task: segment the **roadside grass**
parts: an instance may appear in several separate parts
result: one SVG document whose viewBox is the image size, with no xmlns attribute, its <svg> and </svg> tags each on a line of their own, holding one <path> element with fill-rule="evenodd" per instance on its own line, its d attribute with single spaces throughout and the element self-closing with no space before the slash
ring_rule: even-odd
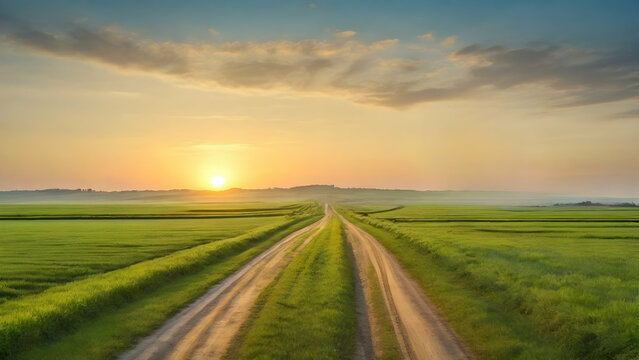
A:
<svg viewBox="0 0 639 360">
<path fill-rule="evenodd" d="M 354 340 L 356 325 L 355 298 L 352 270 L 348 250 L 339 220 L 333 217 L 323 230 L 304 247 L 277 279 L 264 290 L 252 312 L 253 314 L 235 347 L 227 354 L 227 358 L 251 359 L 280 359 L 284 358 L 307 359 L 343 359 L 352 358 L 354 350 Z"/>
<path fill-rule="evenodd" d="M 55 338 L 74 329 L 88 319 L 96 317 L 104 310 L 129 303 L 165 284 L 202 269 L 208 265 L 222 261 L 273 238 L 277 234 L 286 234 L 322 216 L 320 206 L 307 204 L 305 215 L 299 214 L 228 239 L 214 241 L 186 249 L 177 251 L 165 256 L 141 262 L 112 271 L 98 274 L 50 288 L 42 292 L 7 301 L 0 305 L 0 358 L 7 358 L 15 356 L 21 351 Z"/>
<path fill-rule="evenodd" d="M 518 208 L 508 209 L 469 207 L 441 207 L 409 206 L 395 211 L 364 216 L 342 208 L 343 214 L 374 236 L 395 255 L 442 311 L 453 327 L 482 359 L 634 359 L 639 357 L 639 282 L 639 223 L 639 210 Z M 498 222 L 513 219 L 518 222 Z"/>
<path fill-rule="evenodd" d="M 131 302 L 121 305 L 107 307 L 94 318 L 75 327 L 52 341 L 38 345 L 19 354 L 16 358 L 20 360 L 58 359 L 63 360 L 114 359 L 122 352 L 133 346 L 137 340 L 161 325 L 165 320 L 202 295 L 211 287 L 238 269 L 243 265 L 287 235 L 318 220 L 318 217 L 310 217 L 274 234 L 260 243 L 238 254 L 205 266 L 195 272 L 158 286 Z"/>
</svg>

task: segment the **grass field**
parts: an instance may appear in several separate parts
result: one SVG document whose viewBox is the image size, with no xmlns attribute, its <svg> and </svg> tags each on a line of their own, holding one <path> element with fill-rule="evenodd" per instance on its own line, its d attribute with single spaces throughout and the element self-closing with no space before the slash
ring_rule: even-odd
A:
<svg viewBox="0 0 639 360">
<path fill-rule="evenodd" d="M 207 219 L 117 220 L 34 220 L 30 221 L 18 220 L 2 221 L 0 233 L 0 269 L 0 304 L 6 300 L 43 291 L 48 288 L 90 275 L 113 270 L 146 260 L 167 255 L 175 251 L 239 235 L 250 229 L 255 229 L 284 221 L 284 216 L 272 217 Z"/>
<path fill-rule="evenodd" d="M 639 246 L 639 211 L 634 209 L 610 208 L 513 208 L 409 206 L 395 209 L 387 207 L 349 208 L 345 213 L 382 242 L 400 261 L 422 286 L 453 326 L 482 359 L 636 359 L 639 355 Z"/>
<path fill-rule="evenodd" d="M 90 318 L 102 315 L 102 311 L 141 299 L 146 294 L 171 281 L 175 281 L 209 266 L 233 258 L 232 262 L 218 269 L 220 277 L 208 276 L 215 281 L 256 254 L 247 250 L 275 241 L 282 236 L 320 217 L 320 207 L 315 204 L 306 203 L 293 206 L 286 204 L 279 209 L 253 206 L 256 216 L 250 218 L 251 205 L 244 207 L 238 219 L 225 215 L 218 219 L 152 219 L 142 220 L 129 212 L 130 220 L 65 220 L 1 220 L 0 241 L 3 251 L 0 255 L 3 281 L 13 287 L 4 285 L 6 301 L 0 305 L 0 358 L 16 356 L 27 347 L 33 347 L 71 332 Z M 179 299 L 164 312 L 170 314 L 199 292 L 193 289 L 188 296 Z M 273 216 L 263 216 L 264 211 L 281 213 Z M 83 216 L 92 215 L 86 206 Z M 106 209 L 111 215 L 118 212 L 113 209 Z M 152 207 L 147 206 L 145 210 L 146 217 Z M 53 213 L 64 213 L 68 208 Z M 141 308 L 141 314 L 149 311 Z"/>
<path fill-rule="evenodd" d="M 386 246 L 415 278 L 474 352 L 482 359 L 635 359 L 639 357 L 639 228 L 639 210 L 628 208 L 425 206 L 341 206 L 339 210 Z M 0 205 L 0 359 L 59 359 L 112 358 L 230 273 L 289 233 L 321 218 L 321 207 L 314 203 L 280 204 L 101 205 Z M 305 358 L 310 359 L 351 358 L 356 316 L 351 262 L 340 224 L 335 217 L 294 259 L 260 297 L 228 357 L 237 358 Z M 398 358 L 398 349 L 390 326 L 378 332 L 385 358 Z M 384 326 L 386 317 L 380 291 L 372 287 L 373 316 Z"/>
<path fill-rule="evenodd" d="M 16 220 L 23 219 L 27 220 L 48 219 L 68 220 L 75 219 L 169 219 L 244 217 L 258 217 L 281 216 L 289 215 L 303 208 L 299 203 L 216 203 L 138 204 L 131 204 L 1 204 L 0 209 L 0 219 L 7 220 Z"/>
<path fill-rule="evenodd" d="M 322 232 L 308 244 L 284 271 L 275 283 L 268 287 L 261 296 L 251 323 L 242 336 L 241 345 L 228 357 L 243 359 L 346 359 L 352 357 L 356 322 L 354 288 L 352 276 L 352 268 L 339 220 L 333 218 Z"/>
</svg>

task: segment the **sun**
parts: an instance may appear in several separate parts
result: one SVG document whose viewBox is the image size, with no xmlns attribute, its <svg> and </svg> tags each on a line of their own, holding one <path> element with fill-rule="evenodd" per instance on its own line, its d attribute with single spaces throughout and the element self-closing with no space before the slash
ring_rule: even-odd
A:
<svg viewBox="0 0 639 360">
<path fill-rule="evenodd" d="M 212 179 L 210 179 L 212 186 L 215 188 L 220 188 L 224 185 L 225 181 L 225 179 L 221 176 L 217 175 L 210 178 Z"/>
</svg>

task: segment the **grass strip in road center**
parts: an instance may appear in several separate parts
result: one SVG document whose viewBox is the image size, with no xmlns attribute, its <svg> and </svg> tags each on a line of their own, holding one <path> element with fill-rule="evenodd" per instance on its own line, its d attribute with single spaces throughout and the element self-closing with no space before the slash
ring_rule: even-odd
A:
<svg viewBox="0 0 639 360">
<path fill-rule="evenodd" d="M 351 358 L 354 350 L 354 340 L 356 325 L 355 295 L 352 274 L 352 267 L 342 229 L 338 219 L 332 218 L 326 226 L 293 260 L 276 281 L 263 292 L 256 306 L 258 311 L 253 316 L 251 324 L 246 328 L 239 345 L 226 356 L 230 358 L 251 359 L 271 359 L 284 358 L 307 359 L 340 359 Z"/>
</svg>

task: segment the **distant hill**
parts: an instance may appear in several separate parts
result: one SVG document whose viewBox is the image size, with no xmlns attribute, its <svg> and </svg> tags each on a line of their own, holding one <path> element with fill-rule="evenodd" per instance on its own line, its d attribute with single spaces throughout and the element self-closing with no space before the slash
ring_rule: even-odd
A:
<svg viewBox="0 0 639 360">
<path fill-rule="evenodd" d="M 29 191 L 0 191 L 0 204 L 39 203 L 161 203 L 184 202 L 232 202 L 295 201 L 314 200 L 326 202 L 341 202 L 357 204 L 437 204 L 514 205 L 551 205 L 559 203 L 575 203 L 581 201 L 588 201 L 605 204 L 636 202 L 634 198 L 615 198 L 595 197 L 589 198 L 538 193 L 489 191 L 433 191 L 395 190 L 360 188 L 342 188 L 331 185 L 310 185 L 288 188 L 248 189 L 235 188 L 223 191 L 191 190 L 182 189 L 153 191 L 149 190 L 133 191 L 99 191 L 88 189 L 52 189 Z"/>
</svg>

